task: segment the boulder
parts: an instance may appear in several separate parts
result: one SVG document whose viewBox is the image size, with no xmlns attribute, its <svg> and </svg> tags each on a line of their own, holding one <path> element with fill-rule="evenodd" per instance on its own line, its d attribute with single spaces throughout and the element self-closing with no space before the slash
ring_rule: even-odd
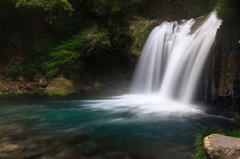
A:
<svg viewBox="0 0 240 159">
<path fill-rule="evenodd" d="M 206 159 L 240 159 L 240 138 L 236 138 L 222 135 L 218 134 L 213 134 L 204 138 L 204 142 L 205 156 Z"/>
<path fill-rule="evenodd" d="M 50 82 L 45 90 L 45 94 L 50 95 L 68 95 L 70 94 L 77 93 L 77 90 L 73 84 L 73 82 L 64 78 L 56 78 L 54 79 Z"/>
</svg>

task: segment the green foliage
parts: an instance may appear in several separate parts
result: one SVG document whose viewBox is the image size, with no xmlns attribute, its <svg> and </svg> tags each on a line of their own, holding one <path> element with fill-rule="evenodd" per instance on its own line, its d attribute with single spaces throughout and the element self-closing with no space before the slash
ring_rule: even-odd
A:
<svg viewBox="0 0 240 159">
<path fill-rule="evenodd" d="M 216 10 L 218 14 L 219 18 L 223 19 L 228 17 L 228 16 L 232 15 L 234 11 L 232 7 L 231 7 L 229 2 L 227 1 L 229 0 L 220 0 L 215 9 L 216 9 Z"/>
<path fill-rule="evenodd" d="M 15 78 L 18 78 L 16 77 L 21 76 L 28 79 L 32 79 L 34 75 L 38 74 L 38 70 L 39 71 L 34 64 L 35 63 L 22 64 L 17 62 L 13 64 L 10 69 L 10 75 Z"/>
<path fill-rule="evenodd" d="M 219 134 L 229 136 L 240 138 L 240 130 L 234 130 L 230 132 L 223 132 L 222 130 L 216 129 L 205 129 L 201 131 L 196 137 L 196 143 L 195 141 L 196 150 L 194 155 L 194 159 L 205 159 L 204 142 L 204 138 L 209 135 L 214 134 Z"/>
<path fill-rule="evenodd" d="M 69 71 L 74 71 L 78 69 L 80 64 L 81 63 L 79 63 L 75 61 L 79 58 L 80 54 L 76 52 L 70 51 L 68 51 L 63 49 L 55 52 L 52 52 L 50 55 L 53 59 L 44 63 L 44 66 L 47 71 L 47 75 L 52 76 L 54 76 L 58 74 L 59 73 L 66 73 Z"/>
<path fill-rule="evenodd" d="M 216 12 L 217 11 L 219 18 L 224 19 L 230 18 L 234 16 L 232 15 L 238 15 L 240 10 L 240 1 L 238 0 L 219 0 L 215 8 Z"/>
<path fill-rule="evenodd" d="M 74 38 L 67 41 L 55 48 L 51 50 L 49 57 L 50 60 L 43 63 L 43 67 L 47 74 L 47 75 L 52 76 L 56 76 L 57 74 L 66 73 L 69 71 L 75 71 L 80 67 L 80 63 L 78 63 L 78 59 L 81 55 L 80 53 L 76 52 L 78 44 L 78 41 L 75 39 L 77 38 Z"/>
<path fill-rule="evenodd" d="M 240 138 L 240 130 L 233 130 L 232 132 L 228 132 L 227 135 L 230 136 L 238 138 Z"/>
<path fill-rule="evenodd" d="M 91 4 L 91 8 L 90 12 L 99 17 L 106 17 L 106 16 L 110 18 L 114 18 L 114 16 L 121 16 L 125 15 L 126 16 L 132 10 L 136 9 L 134 6 L 134 5 L 142 3 L 143 0 L 131 0 L 133 1 L 124 0 L 118 1 L 120 0 L 110 0 L 112 1 L 106 0 L 100 0 L 102 1 L 96 0 L 90 0 Z"/>
<path fill-rule="evenodd" d="M 99 27 L 93 27 L 83 31 L 79 34 L 75 36 L 67 41 L 64 42 L 60 45 L 50 51 L 49 60 L 50 58 L 50 60 L 44 63 L 44 67 L 47 72 L 48 76 L 55 76 L 59 74 L 67 74 L 73 72 L 80 72 L 83 68 L 87 61 L 87 58 L 90 57 L 100 58 L 102 54 L 97 54 L 100 52 L 104 49 L 111 46 L 108 36 L 107 32 L 98 28 Z"/>
<path fill-rule="evenodd" d="M 155 25 L 153 24 L 157 22 L 155 21 L 150 21 L 146 19 L 140 18 L 139 19 L 135 19 L 133 22 L 135 23 L 131 24 L 130 30 L 131 28 L 131 34 L 133 41 L 131 48 L 131 53 L 138 56 L 140 55 L 144 45 L 144 43 L 146 40 L 150 32 L 154 26 Z M 160 22 L 158 22 L 156 23 L 160 24 Z"/>
<path fill-rule="evenodd" d="M 196 151 L 194 155 L 194 159 L 205 159 L 204 143 L 204 138 L 209 135 L 214 134 L 223 134 L 222 130 L 214 129 L 206 129 L 202 130 L 196 137 L 196 141 L 195 143 L 196 149 Z"/>
<path fill-rule="evenodd" d="M 115 72 L 123 68 L 128 69 L 131 65 L 130 59 L 136 59 L 130 51 L 139 52 L 144 41 L 152 27 L 152 24 L 141 24 L 130 30 L 130 22 L 135 16 L 141 15 L 148 18 L 175 17 L 181 16 L 185 18 L 188 13 L 195 16 L 207 11 L 210 3 L 217 0 L 196 0 L 194 1 L 186 0 L 100 0 L 2 0 L 0 3 L 0 19 L 3 23 L 1 31 L 1 35 L 0 44 L 3 44 L 4 50 L 0 50 L 0 52 L 5 52 L 8 47 L 11 49 L 17 46 L 7 43 L 13 41 L 17 41 L 18 48 L 21 48 L 22 55 L 24 60 L 19 63 L 14 64 L 11 69 L 12 75 L 34 76 L 32 74 L 47 74 L 50 76 L 57 76 L 63 74 L 88 72 L 93 74 Z M 0 58 L 8 57 L 0 55 Z M 45 22 L 46 18 L 50 23 Z"/>
<path fill-rule="evenodd" d="M 81 47 L 83 47 L 87 49 L 87 54 L 96 48 L 100 48 L 109 47 L 111 46 L 111 44 L 109 37 L 108 32 L 106 29 L 100 29 L 99 27 L 95 26 L 91 27 L 93 28 L 89 28 L 87 29 L 82 31 L 79 37 L 78 36 L 80 43 L 81 41 Z"/>
<path fill-rule="evenodd" d="M 235 112 L 234 116 L 235 120 L 238 120 L 236 121 L 240 122 L 240 116 L 238 112 Z"/>
<path fill-rule="evenodd" d="M 33 7 L 40 7 L 47 11 L 50 10 L 52 10 L 55 6 L 59 6 L 63 8 L 64 10 L 69 11 L 73 11 L 73 9 L 70 3 L 66 0 L 12 0 L 16 3 L 16 7 L 24 6 Z"/>
<path fill-rule="evenodd" d="M 211 11 L 214 7 L 217 1 L 218 0 L 143 0 L 139 8 L 139 14 L 141 14 L 146 17 L 150 17 L 152 19 L 160 19 L 165 20 L 165 19 L 169 20 L 178 19 L 185 18 L 183 19 L 196 17 L 201 16 Z"/>
<path fill-rule="evenodd" d="M 74 10 L 72 6 L 68 1 L 69 0 L 12 0 L 16 5 L 16 7 L 26 6 L 28 7 L 37 8 L 41 8 L 45 11 L 48 11 L 49 14 L 46 16 L 45 17 L 46 21 L 47 21 L 51 24 L 57 21 L 57 19 L 61 19 L 62 21 L 63 13 L 64 11 L 68 11 L 68 12 L 72 13 Z M 58 12 L 56 11 L 59 10 Z"/>
</svg>

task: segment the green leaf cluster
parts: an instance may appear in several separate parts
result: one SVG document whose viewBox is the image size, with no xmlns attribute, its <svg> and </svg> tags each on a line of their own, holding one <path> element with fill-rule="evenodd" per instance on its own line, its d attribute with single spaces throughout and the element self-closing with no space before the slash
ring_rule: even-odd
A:
<svg viewBox="0 0 240 159">
<path fill-rule="evenodd" d="M 219 0 L 215 8 L 216 12 L 217 11 L 219 18 L 223 19 L 227 19 L 233 17 L 234 15 L 238 15 L 240 11 L 240 1 L 238 0 Z"/>
<path fill-rule="evenodd" d="M 216 7 L 217 8 L 215 8 L 218 14 L 219 18 L 224 19 L 228 17 L 228 16 L 233 14 L 234 11 L 233 8 L 232 8 L 227 0 L 221 0 L 223 1 L 219 1 L 219 2 Z"/>
<path fill-rule="evenodd" d="M 68 0 L 12 0 L 16 5 L 16 7 L 27 6 L 27 7 L 36 8 L 41 8 L 45 11 L 48 11 L 49 14 L 45 17 L 45 20 L 52 24 L 53 23 L 60 17 L 61 21 L 62 19 L 63 13 L 64 11 L 68 11 L 68 12 L 72 13 L 74 10 L 72 6 L 69 2 Z M 56 11 L 59 10 L 58 12 Z"/>
<path fill-rule="evenodd" d="M 32 80 L 34 76 L 34 75 L 38 74 L 39 70 L 34 64 L 35 63 L 22 64 L 18 62 L 16 62 L 11 66 L 10 71 L 10 75 L 14 78 L 19 78 L 17 77 L 21 76 L 28 79 L 28 80 Z"/>
<path fill-rule="evenodd" d="M 84 68 L 86 64 L 88 57 L 91 56 L 96 57 L 102 55 L 96 55 L 96 53 L 107 47 L 110 47 L 110 42 L 108 38 L 108 35 L 106 31 L 102 30 L 95 26 L 96 27 L 89 28 L 83 31 L 77 35 L 59 45 L 51 50 L 49 56 L 49 60 L 43 64 L 44 68 L 49 76 L 55 76 L 61 74 L 67 74 L 77 72 L 81 72 Z"/>
<path fill-rule="evenodd" d="M 80 63 L 77 62 L 78 59 L 81 55 L 81 53 L 77 52 L 78 41 L 77 41 L 75 37 L 71 39 L 52 49 L 49 54 L 49 60 L 43 63 L 43 67 L 47 74 L 47 75 L 51 76 L 55 76 L 58 74 L 64 73 L 68 71 L 69 69 L 72 70 L 76 70 L 79 68 L 80 64 Z"/>
<path fill-rule="evenodd" d="M 24 6 L 33 7 L 40 7 L 47 11 L 52 10 L 55 6 L 59 6 L 63 8 L 64 10 L 69 11 L 73 11 L 72 5 L 66 0 L 16 0 L 17 1 L 13 0 L 16 4 L 16 7 Z"/>
</svg>

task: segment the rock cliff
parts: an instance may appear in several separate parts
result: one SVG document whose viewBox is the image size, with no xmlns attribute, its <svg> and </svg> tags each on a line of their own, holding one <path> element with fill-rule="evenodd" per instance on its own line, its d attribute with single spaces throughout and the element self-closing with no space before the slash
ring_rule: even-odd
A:
<svg viewBox="0 0 240 159">
<path fill-rule="evenodd" d="M 208 68 L 209 72 L 208 79 L 204 86 L 204 90 L 202 94 L 205 101 L 214 103 L 220 105 L 231 107 L 235 112 L 240 110 L 240 44 L 238 43 L 240 39 L 240 17 L 233 17 L 230 19 L 224 20 L 217 33 L 215 42 L 212 49 L 209 62 Z"/>
</svg>

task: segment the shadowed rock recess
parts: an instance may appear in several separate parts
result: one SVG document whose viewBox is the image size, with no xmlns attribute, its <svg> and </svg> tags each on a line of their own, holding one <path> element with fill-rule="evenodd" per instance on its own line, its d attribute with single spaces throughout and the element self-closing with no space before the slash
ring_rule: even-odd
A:
<svg viewBox="0 0 240 159">
<path fill-rule="evenodd" d="M 217 134 L 213 134 L 208 136 L 204 138 L 205 157 L 207 159 L 240 159 L 240 139 L 238 138 L 231 137 Z"/>
</svg>

